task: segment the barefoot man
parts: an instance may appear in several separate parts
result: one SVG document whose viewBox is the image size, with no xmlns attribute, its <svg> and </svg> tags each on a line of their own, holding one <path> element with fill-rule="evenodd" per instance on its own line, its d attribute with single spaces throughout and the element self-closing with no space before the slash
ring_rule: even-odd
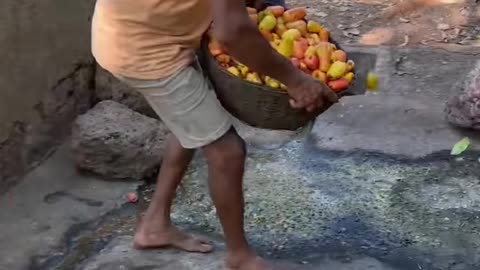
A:
<svg viewBox="0 0 480 270">
<path fill-rule="evenodd" d="M 134 246 L 138 249 L 172 247 L 191 252 L 209 253 L 213 248 L 208 242 L 191 237 L 175 228 L 170 219 L 172 200 L 196 149 L 200 150 L 208 161 L 210 192 L 224 231 L 227 250 L 226 267 L 232 270 L 261 270 L 272 269 L 268 263 L 258 257 L 249 245 L 246 239 L 243 224 L 244 205 L 242 189 L 245 155 L 245 144 L 232 127 L 231 120 L 216 98 L 214 92 L 199 71 L 193 66 L 195 50 L 199 47 L 202 35 L 214 21 L 214 35 L 227 49 L 232 56 L 258 72 L 281 80 L 288 88 L 292 108 L 311 110 L 321 107 L 325 108 L 337 101 L 335 94 L 326 87 L 294 67 L 289 61 L 275 52 L 250 20 L 245 7 L 245 0 L 97 0 L 92 29 L 92 49 L 97 62 L 104 68 L 143 94 L 149 103 L 173 134 L 168 139 L 154 197 L 134 236 Z"/>
</svg>

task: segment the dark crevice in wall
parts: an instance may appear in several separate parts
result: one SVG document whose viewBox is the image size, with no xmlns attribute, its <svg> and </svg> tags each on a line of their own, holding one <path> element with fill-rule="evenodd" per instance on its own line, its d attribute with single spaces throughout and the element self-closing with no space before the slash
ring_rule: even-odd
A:
<svg viewBox="0 0 480 270">
<path fill-rule="evenodd" d="M 35 116 L 28 121 L 16 121 L 10 131 L 7 139 L 0 143 L 0 195 L 4 193 L 21 180 L 24 175 L 55 151 L 56 147 L 61 144 L 70 133 L 71 124 L 78 115 L 86 112 L 93 105 L 95 98 L 95 78 L 96 64 L 93 61 L 77 64 L 74 69 L 65 76 L 59 79 L 45 96 L 32 108 Z"/>
</svg>

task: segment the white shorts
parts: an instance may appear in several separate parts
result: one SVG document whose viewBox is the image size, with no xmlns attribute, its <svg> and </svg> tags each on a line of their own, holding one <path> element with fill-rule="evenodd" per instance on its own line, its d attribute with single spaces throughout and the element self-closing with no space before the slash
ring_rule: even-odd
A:
<svg viewBox="0 0 480 270">
<path fill-rule="evenodd" d="M 224 135 L 232 126 L 232 121 L 229 115 L 221 105 L 216 96 L 210 84 L 200 71 L 191 66 L 189 66 L 171 77 L 165 79 L 153 80 L 141 80 L 115 75 L 120 79 L 141 93 L 161 119 L 171 131 L 178 139 L 183 147 L 190 149 L 199 148 L 207 145 L 215 141 Z"/>
</svg>

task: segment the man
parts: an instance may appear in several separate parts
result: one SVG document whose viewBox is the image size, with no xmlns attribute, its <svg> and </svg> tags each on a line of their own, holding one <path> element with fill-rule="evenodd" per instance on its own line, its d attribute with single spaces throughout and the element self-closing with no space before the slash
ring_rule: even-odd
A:
<svg viewBox="0 0 480 270">
<path fill-rule="evenodd" d="M 295 68 L 291 63 L 273 50 L 248 17 L 245 7 L 245 0 L 97 0 L 92 29 L 92 49 L 97 62 L 104 68 L 142 93 L 155 111 L 173 133 L 167 142 L 155 194 L 134 236 L 134 245 L 137 249 L 172 247 L 191 252 L 210 252 L 213 248 L 208 242 L 194 238 L 176 229 L 170 221 L 170 210 L 176 189 L 182 179 L 196 149 L 201 149 L 208 162 L 210 192 L 224 231 L 227 250 L 226 266 L 232 270 L 260 270 L 271 269 L 267 262 L 257 257 L 247 243 L 243 226 L 243 201 L 242 184 L 245 156 L 245 144 L 232 127 L 231 120 L 198 70 L 193 67 L 195 50 L 199 47 L 201 37 L 214 19 L 214 36 L 228 49 L 230 54 L 241 62 L 261 73 L 281 80 L 288 88 L 291 106 L 297 109 L 315 110 L 320 107 L 327 107 L 337 101 L 336 95 L 327 87 Z"/>
</svg>

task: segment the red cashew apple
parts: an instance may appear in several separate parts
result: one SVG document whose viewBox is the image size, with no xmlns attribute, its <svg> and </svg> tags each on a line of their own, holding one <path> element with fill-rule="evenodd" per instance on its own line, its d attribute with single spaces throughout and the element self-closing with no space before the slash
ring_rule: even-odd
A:
<svg viewBox="0 0 480 270">
<path fill-rule="evenodd" d="M 314 70 L 318 69 L 320 62 L 319 58 L 316 56 L 306 56 L 304 60 L 305 63 L 309 69 Z"/>
</svg>

